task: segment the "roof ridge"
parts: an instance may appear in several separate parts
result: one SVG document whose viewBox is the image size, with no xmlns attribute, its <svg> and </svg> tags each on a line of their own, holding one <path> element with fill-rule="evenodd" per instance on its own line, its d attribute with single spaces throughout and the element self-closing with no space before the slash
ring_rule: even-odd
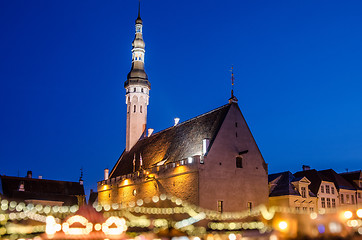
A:
<svg viewBox="0 0 362 240">
<path fill-rule="evenodd" d="M 157 135 L 166 131 L 172 128 L 180 126 L 197 119 L 202 117 L 208 114 L 210 114 L 223 108 L 229 105 L 232 105 L 229 103 L 224 105 L 223 105 L 215 109 L 211 110 L 207 112 L 197 116 L 184 121 L 174 126 L 169 127 L 153 134 L 149 137 Z M 139 140 L 141 141 L 148 138 L 146 137 L 141 139 Z"/>
</svg>

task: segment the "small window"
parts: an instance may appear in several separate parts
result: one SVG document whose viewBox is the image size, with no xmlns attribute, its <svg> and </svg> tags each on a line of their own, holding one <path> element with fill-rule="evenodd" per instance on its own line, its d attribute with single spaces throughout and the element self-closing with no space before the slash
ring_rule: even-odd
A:
<svg viewBox="0 0 362 240">
<path fill-rule="evenodd" d="M 342 193 L 340 196 L 341 203 L 343 204 L 344 202 L 344 195 Z"/>
<path fill-rule="evenodd" d="M 310 212 L 314 212 L 314 208 L 312 207 L 310 207 L 309 210 Z"/>
<path fill-rule="evenodd" d="M 351 195 L 351 203 L 354 204 L 354 197 L 355 196 Z"/>
<path fill-rule="evenodd" d="M 223 212 L 223 201 L 217 201 L 217 211 L 221 213 Z"/>
<path fill-rule="evenodd" d="M 134 105 L 134 112 L 136 112 L 136 105 Z"/>
<path fill-rule="evenodd" d="M 297 213 L 298 212 L 300 211 L 300 207 L 295 207 Z"/>
<path fill-rule="evenodd" d="M 252 210 L 253 205 L 252 207 L 252 202 L 248 202 L 247 205 L 247 207 L 250 214 Z"/>
<path fill-rule="evenodd" d="M 325 198 L 322 197 L 321 200 L 321 204 L 322 208 L 325 208 L 326 207 Z"/>
<path fill-rule="evenodd" d="M 141 90 L 142 94 L 144 91 L 144 89 L 142 87 Z"/>
<path fill-rule="evenodd" d="M 237 132 L 236 131 L 235 133 L 236 139 L 238 136 Z"/>
<path fill-rule="evenodd" d="M 322 184 L 321 189 L 321 193 L 324 193 L 324 186 Z"/>
<path fill-rule="evenodd" d="M 330 198 L 327 198 L 327 208 L 331 208 L 331 203 Z"/>
<path fill-rule="evenodd" d="M 236 157 L 236 168 L 243 168 L 242 161 L 242 157 L 238 157 L 240 156 Z"/>
<path fill-rule="evenodd" d="M 307 211 L 308 208 L 307 207 L 303 207 L 303 212 L 307 212 L 308 210 Z"/>
<path fill-rule="evenodd" d="M 235 123 L 235 127 L 237 128 L 238 127 L 238 123 L 236 121 Z"/>
<path fill-rule="evenodd" d="M 326 193 L 329 194 L 330 192 L 330 186 L 328 185 L 326 185 Z"/>
<path fill-rule="evenodd" d="M 332 208 L 336 208 L 336 203 L 335 199 L 332 199 Z"/>
<path fill-rule="evenodd" d="M 358 198 L 361 198 L 361 193 L 359 191 L 358 196 Z"/>
<path fill-rule="evenodd" d="M 136 88 L 134 88 L 134 92 L 136 92 Z"/>
<path fill-rule="evenodd" d="M 142 106 L 140 106 L 140 113 L 142 113 Z"/>
<path fill-rule="evenodd" d="M 347 204 L 350 203 L 349 199 L 349 195 L 347 193 L 346 196 L 346 202 Z"/>
<path fill-rule="evenodd" d="M 334 194 L 335 194 L 335 189 L 332 185 L 331 189 L 331 193 Z"/>
</svg>

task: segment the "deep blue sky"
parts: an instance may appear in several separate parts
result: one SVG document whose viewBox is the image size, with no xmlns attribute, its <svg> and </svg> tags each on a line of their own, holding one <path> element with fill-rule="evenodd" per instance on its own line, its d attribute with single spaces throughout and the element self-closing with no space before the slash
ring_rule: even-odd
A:
<svg viewBox="0 0 362 240">
<path fill-rule="evenodd" d="M 251 0 L 195 1 L 143 0 L 142 5 L 143 31 L 146 44 L 146 71 L 152 84 L 148 120 L 149 126 L 159 131 L 172 125 L 174 117 L 181 117 L 181 122 L 225 104 L 230 94 L 230 66 L 234 64 L 236 81 L 235 92 L 241 109 L 269 167 L 269 173 L 288 170 L 295 172 L 305 163 L 316 169 L 332 168 L 338 171 L 362 169 L 362 1 L 316 1 L 265 1 Z M 131 43 L 134 37 L 134 21 L 137 16 L 138 0 L 79 1 L 67 0 L 58 1 L 38 0 L 1 0 L 0 5 L 0 157 L 1 163 L 0 174 L 25 176 L 27 170 L 32 170 L 35 177 L 42 174 L 43 178 L 77 181 L 83 166 L 86 189 L 96 188 L 96 182 L 103 179 L 103 168 L 112 168 L 125 146 L 126 109 L 123 84 L 131 66 Z"/>
</svg>

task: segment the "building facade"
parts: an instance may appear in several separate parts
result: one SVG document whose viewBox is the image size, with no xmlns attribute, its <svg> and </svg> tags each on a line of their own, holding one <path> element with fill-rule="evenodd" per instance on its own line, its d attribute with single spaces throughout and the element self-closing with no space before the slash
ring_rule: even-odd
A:
<svg viewBox="0 0 362 240">
<path fill-rule="evenodd" d="M 103 204 L 119 203 L 123 204 L 156 198 L 162 194 L 167 194 L 201 207 L 221 212 L 249 210 L 255 206 L 268 203 L 268 179 L 267 166 L 250 131 L 237 103 L 236 97 L 232 95 L 227 104 L 191 119 L 181 123 L 175 122 L 174 126 L 153 134 L 151 130 L 147 131 L 146 125 L 147 119 L 147 108 L 149 97 L 150 85 L 147 75 L 144 70 L 144 45 L 142 33 L 142 21 L 139 14 L 136 20 L 136 30 L 132 53 L 132 67 L 125 83 L 127 110 L 127 121 L 126 148 L 111 171 L 108 178 L 108 172 L 103 181 L 98 182 L 98 203 Z"/>
</svg>

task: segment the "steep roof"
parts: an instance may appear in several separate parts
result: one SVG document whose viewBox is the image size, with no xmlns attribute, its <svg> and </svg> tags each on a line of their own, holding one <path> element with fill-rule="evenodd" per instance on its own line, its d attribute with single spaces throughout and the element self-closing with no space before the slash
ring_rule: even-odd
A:
<svg viewBox="0 0 362 240">
<path fill-rule="evenodd" d="M 318 193 L 319 188 L 322 181 L 323 180 L 325 180 L 321 174 L 319 174 L 317 170 L 313 169 L 310 170 L 302 171 L 294 173 L 294 176 L 298 178 L 302 177 L 306 177 L 311 183 L 309 186 L 309 188 L 313 194 L 317 195 Z"/>
<path fill-rule="evenodd" d="M 355 181 L 360 180 L 358 181 L 362 181 L 362 171 L 360 170 L 357 171 L 341 173 L 338 175 L 340 175 L 356 188 L 356 189 L 361 190 L 362 190 L 362 188 L 358 185 L 357 185 Z"/>
<path fill-rule="evenodd" d="M 269 183 L 275 180 L 275 186 L 271 191 L 269 195 L 271 197 L 289 195 L 295 195 L 300 196 L 299 192 L 295 190 L 294 185 L 293 187 L 292 182 L 296 181 L 296 180 L 292 173 L 288 171 L 287 172 L 283 172 L 274 174 L 270 174 L 268 177 L 268 181 Z"/>
<path fill-rule="evenodd" d="M 84 191 L 84 187 L 78 182 L 72 182 L 51 180 L 22 177 L 0 176 L 1 184 L 1 194 L 6 197 L 11 199 L 20 200 L 38 200 L 57 201 L 61 201 L 67 205 L 74 204 L 78 204 L 77 195 L 85 195 Z M 24 191 L 19 191 L 19 188 L 22 183 L 24 187 Z"/>
<path fill-rule="evenodd" d="M 139 140 L 129 152 L 124 151 L 111 172 L 110 177 L 114 177 L 134 172 L 133 171 L 133 160 L 136 159 L 135 169 L 138 170 L 140 167 L 140 158 L 142 158 L 142 168 L 145 169 L 150 167 L 164 160 L 163 164 L 173 162 L 193 156 L 202 154 L 202 143 L 203 139 L 210 139 L 210 148 L 230 108 L 231 104 L 236 104 L 232 103 L 220 107 L 211 111 L 154 134 L 150 136 Z"/>
<path fill-rule="evenodd" d="M 325 178 L 326 179 L 334 183 L 337 189 L 342 189 L 355 190 L 355 187 L 341 176 L 331 169 L 326 169 L 328 170 L 323 170 L 318 172 L 323 175 Z"/>
</svg>

